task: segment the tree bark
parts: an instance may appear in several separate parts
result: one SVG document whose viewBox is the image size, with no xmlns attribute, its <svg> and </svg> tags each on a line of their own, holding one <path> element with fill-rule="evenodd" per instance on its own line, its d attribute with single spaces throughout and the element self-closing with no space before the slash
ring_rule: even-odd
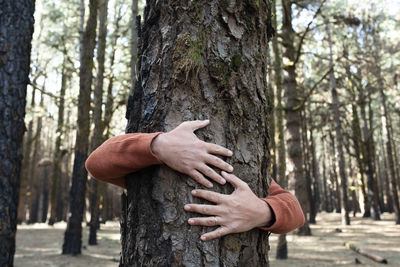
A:
<svg viewBox="0 0 400 267">
<path fill-rule="evenodd" d="M 0 266 L 13 266 L 13 262 L 15 250 L 15 239 L 17 219 L 21 164 L 22 158 L 21 150 L 25 129 L 24 118 L 25 114 L 26 96 L 30 63 L 31 43 L 34 19 L 33 17 L 35 1 L 0 1 L 0 7 L 0 117 L 0 231 Z"/>
<path fill-rule="evenodd" d="M 256 195 L 265 196 L 269 188 L 268 121 L 266 110 L 266 55 L 267 43 L 271 33 L 269 2 L 225 2 L 219 5 L 215 2 L 190 2 L 162 1 L 148 0 L 144 15 L 144 24 L 139 31 L 139 76 L 133 93 L 129 99 L 127 109 L 128 126 L 126 132 L 149 132 L 170 130 L 185 120 L 210 118 L 212 122 L 208 128 L 199 131 L 198 136 L 206 141 L 218 143 L 233 150 L 234 155 L 230 160 L 236 174 L 249 184 Z M 187 224 L 188 214 L 183 211 L 183 205 L 195 199 L 191 198 L 190 191 L 199 186 L 190 179 L 164 166 L 152 166 L 127 177 L 128 194 L 124 204 L 121 266 L 268 266 L 268 234 L 257 229 L 244 233 L 231 235 L 208 242 L 199 241 L 200 234 L 211 229 L 199 227 L 192 227 Z M 224 186 L 214 185 L 216 192 L 230 193 L 232 189 L 229 185 Z"/>
<path fill-rule="evenodd" d="M 63 250 L 62 254 L 71 254 L 75 255 L 81 253 L 82 237 L 82 224 L 83 217 L 87 176 L 87 172 L 84 165 L 87 157 L 89 142 L 88 138 L 89 134 L 90 120 L 89 116 L 90 104 L 90 96 L 92 80 L 93 59 L 95 44 L 97 20 L 98 0 L 90 0 L 89 4 L 90 12 L 89 18 L 83 38 L 82 49 L 80 57 L 80 86 L 78 106 L 78 110 L 77 131 L 75 147 L 75 154 L 72 178 L 72 183 L 70 191 L 70 203 L 69 205 L 71 214 L 69 218 L 64 238 Z"/>
</svg>

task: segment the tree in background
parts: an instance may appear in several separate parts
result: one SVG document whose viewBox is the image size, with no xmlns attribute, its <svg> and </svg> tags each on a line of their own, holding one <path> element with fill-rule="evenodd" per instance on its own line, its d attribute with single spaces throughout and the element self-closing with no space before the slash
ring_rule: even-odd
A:
<svg viewBox="0 0 400 267">
<path fill-rule="evenodd" d="M 62 254 L 81 254 L 82 240 L 82 225 L 84 209 L 87 177 L 87 171 L 85 167 L 89 145 L 90 123 L 89 113 L 90 107 L 90 97 L 93 74 L 92 75 L 94 50 L 96 43 L 97 11 L 98 13 L 98 0 L 90 0 L 89 4 L 90 14 L 82 40 L 81 47 L 80 64 L 80 85 L 78 109 L 77 131 L 75 147 L 75 155 L 72 179 L 72 183 L 70 191 L 69 206 L 71 214 L 68 220 L 67 228 L 65 233 Z"/>
<path fill-rule="evenodd" d="M 30 65 L 31 42 L 34 22 L 33 16 L 35 5 L 34 1 L 1 1 L 0 4 L 0 184 L 0 266 L 13 266 L 14 255 L 15 251 L 15 239 L 17 219 L 21 161 L 22 157 L 21 151 L 23 136 L 25 129 L 24 121 L 26 100 L 26 95 Z"/>
</svg>

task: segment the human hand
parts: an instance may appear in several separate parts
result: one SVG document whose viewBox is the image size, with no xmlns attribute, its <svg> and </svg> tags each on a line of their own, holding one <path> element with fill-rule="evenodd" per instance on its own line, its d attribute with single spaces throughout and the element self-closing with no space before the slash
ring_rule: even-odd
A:
<svg viewBox="0 0 400 267">
<path fill-rule="evenodd" d="M 257 227 L 263 227 L 270 223 L 272 218 L 271 209 L 267 203 L 259 198 L 254 194 L 246 183 L 234 175 L 223 172 L 221 172 L 223 177 L 235 187 L 233 194 L 227 195 L 205 190 L 197 189 L 192 191 L 192 196 L 203 198 L 218 205 L 194 204 L 188 204 L 183 208 L 187 211 L 194 212 L 206 215 L 210 215 L 213 217 L 204 217 L 190 218 L 187 222 L 191 225 L 209 226 L 210 227 L 219 225 L 220 227 L 213 231 L 202 235 L 201 240 L 205 241 L 221 237 L 231 233 L 238 233 L 247 231 Z"/>
<path fill-rule="evenodd" d="M 220 175 L 207 165 L 208 164 L 216 167 L 222 170 L 229 172 L 233 172 L 233 167 L 215 155 L 228 156 L 232 156 L 232 152 L 224 147 L 214 144 L 201 141 L 194 133 L 197 129 L 204 128 L 209 124 L 209 120 L 201 121 L 187 121 L 182 123 L 172 131 L 158 135 L 153 141 L 151 145 L 152 151 L 160 160 L 173 169 L 190 176 L 199 183 L 210 188 L 214 185 L 203 176 L 206 176 L 221 184 L 225 184 L 226 181 Z"/>
</svg>

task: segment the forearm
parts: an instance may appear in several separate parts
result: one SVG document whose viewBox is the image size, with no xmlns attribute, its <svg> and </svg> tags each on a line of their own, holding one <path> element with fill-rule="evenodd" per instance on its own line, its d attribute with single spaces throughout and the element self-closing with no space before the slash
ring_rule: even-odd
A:
<svg viewBox="0 0 400 267">
<path fill-rule="evenodd" d="M 281 234 L 289 232 L 303 225 L 305 220 L 303 212 L 301 207 L 298 201 L 294 195 L 287 191 L 283 189 L 273 181 L 271 184 L 270 192 L 269 196 L 263 199 L 271 208 L 271 212 L 275 221 L 272 220 L 270 225 L 266 225 L 266 227 L 260 227 L 263 229 L 277 234 Z"/>
<path fill-rule="evenodd" d="M 85 165 L 88 171 L 94 178 L 120 186 L 125 188 L 125 176 L 140 169 L 156 164 L 162 164 L 152 152 L 150 147 L 152 140 L 161 133 L 153 133 L 149 134 L 143 133 L 136 133 L 134 134 L 127 134 L 111 138 L 105 142 L 89 155 Z"/>
</svg>

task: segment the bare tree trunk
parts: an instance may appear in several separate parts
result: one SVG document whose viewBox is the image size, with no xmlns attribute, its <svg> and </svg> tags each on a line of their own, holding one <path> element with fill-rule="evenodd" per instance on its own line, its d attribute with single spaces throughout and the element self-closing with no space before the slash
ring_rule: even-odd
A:
<svg viewBox="0 0 400 267">
<path fill-rule="evenodd" d="M 18 213 L 17 222 L 20 223 L 26 219 L 26 211 L 28 197 L 27 199 L 27 193 L 29 189 L 28 187 L 29 173 L 31 161 L 30 161 L 32 142 L 33 144 L 33 117 L 29 122 L 27 135 L 24 140 L 23 149 L 23 158 L 21 167 L 20 184 L 19 196 Z M 36 89 L 37 88 L 33 87 L 30 107 L 34 109 L 35 103 L 35 97 Z"/>
<path fill-rule="evenodd" d="M 271 35 L 269 6 L 266 2 L 230 3 L 218 6 L 216 2 L 189 2 L 163 1 L 148 0 L 145 12 L 144 25 L 140 28 L 138 80 L 133 93 L 128 102 L 127 113 L 128 123 L 127 132 L 149 132 L 170 130 L 184 120 L 212 118 L 212 125 L 198 133 L 200 138 L 226 146 L 235 152 L 231 160 L 237 175 L 245 180 L 258 196 L 267 194 L 269 185 L 268 124 L 266 109 L 266 52 L 268 39 Z M 268 237 L 257 229 L 244 233 L 232 235 L 208 242 L 200 242 L 200 233 L 211 230 L 189 226 L 186 221 L 189 215 L 183 212 L 183 205 L 189 201 L 190 190 L 198 186 L 191 180 L 165 166 L 152 166 L 127 177 L 128 195 L 125 204 L 122 224 L 122 250 L 121 265 L 126 266 L 242 266 L 246 264 L 252 266 L 268 266 Z M 215 186 L 217 191 L 227 193 L 232 190 L 229 186 Z M 166 12 L 173 9 L 177 12 Z"/>
<path fill-rule="evenodd" d="M 336 79 L 334 75 L 333 60 L 332 45 L 330 28 L 330 24 L 326 20 L 326 27 L 328 35 L 329 48 L 330 54 L 330 65 L 331 69 L 330 78 L 332 86 L 331 90 L 333 103 L 332 102 L 334 117 L 335 130 L 336 138 L 337 150 L 339 158 L 339 171 L 341 179 L 341 195 L 340 193 L 341 201 L 342 225 L 350 225 L 349 208 L 348 204 L 347 183 L 347 178 L 343 147 L 343 139 L 341 131 L 341 124 L 339 110 L 339 102 L 336 87 Z"/>
<path fill-rule="evenodd" d="M 376 75 L 378 80 L 379 90 L 381 97 L 381 101 L 383 109 L 383 114 L 385 125 L 383 125 L 386 129 L 386 142 L 387 156 L 389 164 L 390 177 L 391 181 L 392 188 L 393 204 L 394 209 L 396 218 L 395 219 L 396 224 L 400 224 L 400 208 L 398 192 L 398 187 L 396 179 L 395 162 L 394 163 L 392 144 L 392 130 L 390 113 L 388 111 L 386 100 L 386 96 L 384 92 L 384 87 L 383 80 L 380 67 L 380 58 L 379 53 L 375 50 L 374 56 L 376 64 Z M 378 49 L 380 45 L 378 42 L 377 37 L 373 34 L 374 39 L 374 43 Z"/>
<path fill-rule="evenodd" d="M 284 69 L 283 87 L 285 91 L 286 103 L 286 114 L 287 142 L 288 162 L 294 168 L 289 174 L 289 188 L 294 188 L 295 194 L 301 205 L 306 218 L 305 223 L 299 230 L 298 234 L 305 235 L 311 235 L 311 231 L 308 220 L 309 208 L 309 202 L 307 196 L 306 178 L 304 173 L 303 162 L 303 156 L 301 144 L 301 111 L 298 107 L 300 103 L 299 96 L 299 91 L 297 87 L 296 72 L 294 63 L 296 59 L 296 53 L 294 45 L 294 36 L 295 34 L 292 27 L 292 11 L 291 7 L 292 1 L 286 0 L 282 0 L 283 12 L 282 37 L 284 50 L 283 55 L 292 64 L 285 64 Z"/>
<path fill-rule="evenodd" d="M 51 193 L 51 209 L 50 216 L 48 224 L 52 225 L 56 222 L 57 200 L 62 196 L 58 190 L 61 183 L 61 162 L 62 158 L 61 143 L 64 133 L 64 106 L 66 90 L 68 77 L 66 65 L 67 64 L 66 55 L 67 51 L 65 46 L 64 49 L 61 83 L 60 94 L 58 105 L 58 117 L 56 135 L 56 139 L 54 156 L 53 165 L 52 182 Z"/>
<path fill-rule="evenodd" d="M 80 64 L 80 88 L 78 108 L 77 132 L 76 139 L 74 164 L 72 178 L 72 183 L 70 191 L 70 202 L 69 206 L 71 214 L 69 218 L 64 238 L 63 250 L 62 254 L 71 254 L 75 255 L 81 253 L 82 237 L 82 224 L 83 217 L 87 176 L 87 172 L 84 165 L 87 158 L 89 138 L 90 118 L 89 119 L 90 102 L 90 96 L 92 80 L 93 58 L 95 44 L 97 20 L 98 0 L 90 0 L 89 4 L 90 12 L 89 18 L 83 38 Z"/>
<path fill-rule="evenodd" d="M 286 173 L 286 150 L 285 146 L 284 125 L 284 113 L 282 95 L 282 63 L 281 52 L 279 48 L 278 43 L 277 37 L 272 38 L 272 44 L 274 55 L 274 68 L 275 74 L 276 94 L 277 98 L 276 121 L 278 133 L 278 160 L 277 181 L 283 188 L 287 188 Z M 286 238 L 286 234 L 279 235 L 276 256 L 277 259 L 288 259 L 288 250 Z M 276 1 L 274 0 L 272 2 L 273 14 L 272 21 L 274 29 L 277 30 L 276 5 Z"/>
<path fill-rule="evenodd" d="M 8 267 L 13 265 L 15 249 L 15 238 L 17 222 L 18 201 L 20 182 L 20 176 L 22 156 L 21 151 L 25 126 L 24 122 L 26 99 L 26 95 L 30 63 L 31 42 L 33 30 L 33 25 L 34 1 L 0 1 L 0 8 L 1 12 L 0 19 L 0 128 L 0 218 L 0 266 Z"/>
<path fill-rule="evenodd" d="M 330 131 L 329 134 L 331 142 L 331 153 L 332 157 L 331 162 L 331 176 L 333 181 L 332 186 L 333 189 L 335 194 L 334 198 L 335 202 L 335 207 L 336 213 L 341 213 L 341 201 L 339 185 L 336 163 L 337 161 L 335 139 L 333 134 L 332 132 L 334 131 Z"/>
<path fill-rule="evenodd" d="M 103 141 L 103 137 L 104 127 L 102 119 L 103 95 L 104 73 L 105 51 L 106 45 L 108 0 L 101 0 L 99 7 L 99 32 L 97 54 L 98 63 L 97 82 L 94 94 L 94 109 L 93 114 L 95 127 L 92 142 L 92 151 L 96 149 Z M 97 245 L 97 230 L 99 227 L 99 196 L 98 183 L 96 179 L 90 179 L 90 211 L 91 217 L 90 222 L 89 245 Z"/>
<path fill-rule="evenodd" d="M 323 209 L 327 212 L 332 212 L 333 208 L 332 207 L 330 195 L 331 194 L 331 190 L 329 190 L 329 186 L 327 184 L 327 178 L 326 171 L 327 173 L 326 166 L 326 153 L 325 142 L 325 138 L 322 138 L 322 163 L 323 169 L 322 173 L 323 181 L 323 194 L 324 198 L 323 205 Z"/>
<path fill-rule="evenodd" d="M 118 9 L 117 8 L 118 2 L 117 0 L 115 7 L 118 10 L 115 15 L 114 22 L 114 32 L 112 38 L 112 50 L 110 54 L 109 63 L 110 72 L 108 76 L 109 76 L 106 101 L 104 115 L 103 123 L 105 131 L 105 139 L 110 138 L 110 124 L 114 111 L 114 102 L 113 89 L 114 75 L 113 70 L 117 45 L 120 34 L 120 22 L 122 17 L 121 14 L 121 4 Z"/>
<path fill-rule="evenodd" d="M 39 174 L 36 172 L 40 148 L 42 124 L 42 117 L 37 117 L 35 136 L 36 136 L 34 143 L 31 161 L 30 178 L 30 188 L 29 211 L 29 223 L 35 223 L 39 221 L 39 203 L 40 193 Z M 44 95 L 45 94 L 41 93 L 40 107 L 44 108 L 43 107 L 44 103 Z"/>
</svg>

